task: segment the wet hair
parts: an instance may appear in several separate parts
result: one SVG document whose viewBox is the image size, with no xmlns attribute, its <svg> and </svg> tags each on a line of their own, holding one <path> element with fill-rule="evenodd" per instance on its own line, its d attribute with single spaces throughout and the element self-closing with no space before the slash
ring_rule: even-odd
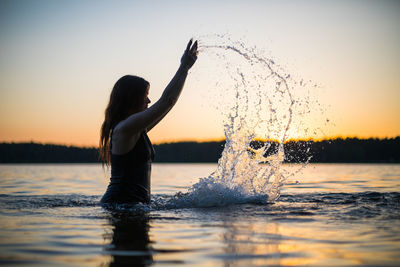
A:
<svg viewBox="0 0 400 267">
<path fill-rule="evenodd" d="M 149 83 L 144 79 L 140 77 L 129 75 L 127 75 L 120 78 L 115 84 L 110 95 L 110 99 L 107 107 L 105 111 L 105 118 L 100 131 L 99 151 L 99 155 L 103 165 L 106 163 L 107 167 L 110 163 L 110 150 L 111 134 L 114 127 L 121 121 L 125 119 L 129 116 L 139 111 L 144 99 Z"/>
</svg>

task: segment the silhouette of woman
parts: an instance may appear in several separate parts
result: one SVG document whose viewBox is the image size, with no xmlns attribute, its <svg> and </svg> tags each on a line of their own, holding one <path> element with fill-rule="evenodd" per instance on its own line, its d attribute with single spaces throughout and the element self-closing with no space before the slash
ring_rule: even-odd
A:
<svg viewBox="0 0 400 267">
<path fill-rule="evenodd" d="M 101 200 L 101 204 L 132 204 L 140 202 L 145 203 L 150 203 L 150 185 L 151 163 L 154 157 L 154 150 L 147 134 L 153 127 L 159 123 L 177 102 L 189 70 L 197 59 L 197 40 L 192 45 L 192 40 L 190 40 L 182 57 L 180 66 L 175 75 L 165 89 L 160 99 L 148 108 L 150 101 L 148 97 L 149 89 L 149 83 L 141 77 L 127 75 L 119 79 L 113 87 L 108 105 L 105 111 L 105 119 L 102 125 L 99 147 L 102 164 L 111 165 L 111 178 L 107 189 Z"/>
</svg>

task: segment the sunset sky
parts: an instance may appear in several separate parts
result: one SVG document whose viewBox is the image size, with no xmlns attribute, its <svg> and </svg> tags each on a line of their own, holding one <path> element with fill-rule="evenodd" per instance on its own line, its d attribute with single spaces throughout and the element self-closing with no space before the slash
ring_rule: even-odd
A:
<svg viewBox="0 0 400 267">
<path fill-rule="evenodd" d="M 117 79 L 126 74 L 140 75 L 150 82 L 150 98 L 154 103 L 159 97 L 178 67 L 180 58 L 188 40 L 192 37 L 223 33 L 240 38 L 250 45 L 265 50 L 289 72 L 319 84 L 318 101 L 326 107 L 326 115 L 331 123 L 322 126 L 324 135 L 315 137 L 347 136 L 370 137 L 392 137 L 400 135 L 400 1 L 169 1 L 37 1 L 0 0 L 0 142 L 12 142 L 31 141 L 72 145 L 97 146 L 99 137 L 99 130 L 111 89 Z M 196 77 L 197 73 L 205 73 L 208 67 L 200 52 L 198 61 L 191 71 L 179 102 L 162 123 L 149 134 L 154 143 L 169 141 L 190 140 L 202 141 L 223 138 L 223 127 L 216 117 L 217 110 L 211 107 L 213 100 L 206 93 L 218 89 L 202 83 L 201 76 Z"/>
</svg>

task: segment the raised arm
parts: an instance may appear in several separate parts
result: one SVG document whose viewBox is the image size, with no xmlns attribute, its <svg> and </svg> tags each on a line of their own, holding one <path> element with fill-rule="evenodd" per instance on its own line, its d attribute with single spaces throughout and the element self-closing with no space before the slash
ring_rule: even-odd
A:
<svg viewBox="0 0 400 267">
<path fill-rule="evenodd" d="M 187 76 L 188 70 L 181 65 L 175 75 L 166 88 L 163 93 L 159 101 L 158 101 L 152 106 L 148 109 L 154 108 L 152 107 L 159 103 L 157 102 L 163 103 L 163 107 L 159 109 L 163 111 L 161 115 L 157 116 L 157 120 L 151 122 L 146 128 L 147 131 L 149 131 L 161 121 L 169 111 L 170 111 L 177 101 L 183 88 Z"/>
<path fill-rule="evenodd" d="M 177 101 L 181 93 L 189 70 L 193 65 L 197 58 L 197 40 L 192 46 L 192 40 L 190 40 L 182 57 L 180 66 L 172 79 L 165 89 L 159 100 L 150 107 L 143 111 L 134 114 L 118 124 L 114 131 L 117 131 L 121 134 L 128 136 L 136 135 L 144 130 L 150 130 L 170 111 Z"/>
</svg>

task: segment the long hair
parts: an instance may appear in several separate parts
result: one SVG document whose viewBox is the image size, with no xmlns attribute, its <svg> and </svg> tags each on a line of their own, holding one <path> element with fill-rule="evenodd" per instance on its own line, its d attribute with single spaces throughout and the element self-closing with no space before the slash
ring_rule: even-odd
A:
<svg viewBox="0 0 400 267">
<path fill-rule="evenodd" d="M 112 130 L 119 122 L 125 119 L 132 114 L 137 112 L 144 99 L 146 91 L 150 83 L 140 77 L 129 75 L 127 75 L 120 78 L 115 84 L 110 95 L 110 99 L 107 107 L 105 111 L 105 118 L 100 130 L 99 153 L 103 167 L 105 163 L 108 167 L 110 163 L 110 147 Z"/>
</svg>

